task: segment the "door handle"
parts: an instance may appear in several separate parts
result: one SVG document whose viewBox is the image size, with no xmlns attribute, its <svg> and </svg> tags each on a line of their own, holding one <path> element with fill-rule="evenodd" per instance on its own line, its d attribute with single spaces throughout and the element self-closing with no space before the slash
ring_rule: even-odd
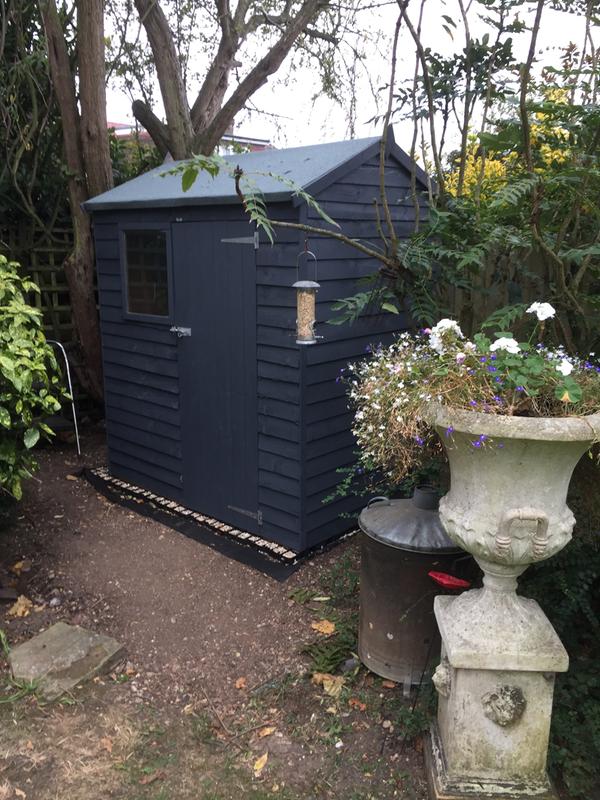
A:
<svg viewBox="0 0 600 800">
<path fill-rule="evenodd" d="M 191 337 L 191 328 L 189 327 L 172 326 L 169 331 L 176 334 L 178 338 L 187 337 Z"/>
</svg>

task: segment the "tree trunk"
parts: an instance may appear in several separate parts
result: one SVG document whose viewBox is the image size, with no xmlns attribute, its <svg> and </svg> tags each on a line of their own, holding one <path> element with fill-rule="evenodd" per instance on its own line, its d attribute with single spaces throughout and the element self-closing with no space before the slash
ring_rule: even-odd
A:
<svg viewBox="0 0 600 800">
<path fill-rule="evenodd" d="M 46 36 L 50 71 L 61 115 L 65 159 L 68 172 L 68 193 L 74 229 L 74 250 L 63 266 L 70 294 L 74 326 L 82 357 L 77 373 L 84 389 L 95 399 L 101 401 L 103 396 L 101 349 L 98 316 L 95 300 L 93 244 L 89 217 L 81 210 L 81 205 L 88 197 L 80 132 L 80 121 L 78 113 L 75 86 L 63 31 L 57 10 L 55 0 L 41 0 L 40 5 Z"/>
<path fill-rule="evenodd" d="M 261 8 L 246 22 L 245 17 L 250 3 L 239 0 L 237 11 L 232 15 L 228 0 L 216 0 L 216 7 L 221 33 L 220 42 L 203 84 L 190 112 L 172 32 L 158 0 L 135 0 L 141 23 L 145 28 L 152 51 L 166 115 L 166 125 L 160 121 L 146 103 L 136 99 L 132 107 L 133 115 L 147 130 L 160 152 L 164 153 L 167 142 L 169 151 L 174 159 L 189 158 L 194 151 L 210 155 L 247 101 L 279 68 L 299 37 L 308 30 L 310 25 L 329 4 L 331 0 L 305 0 L 293 17 L 288 10 L 292 3 L 286 3 L 286 11 L 277 17 L 271 17 Z M 236 55 L 247 35 L 267 23 L 281 32 L 280 37 L 239 83 L 229 98 L 224 102 L 231 72 L 236 63 Z"/>
<path fill-rule="evenodd" d="M 77 0 L 77 30 L 79 81 L 79 96 L 81 111 L 81 135 L 88 193 L 92 197 L 110 189 L 113 185 L 112 165 L 110 155 L 106 110 L 105 71 L 104 14 L 104 0 Z"/>
<path fill-rule="evenodd" d="M 169 152 L 174 159 L 181 159 L 191 155 L 193 132 L 189 108 L 180 65 L 169 24 L 157 0 L 135 0 L 135 4 L 148 37 L 155 61 L 156 69 L 166 116 L 169 136 Z"/>
</svg>

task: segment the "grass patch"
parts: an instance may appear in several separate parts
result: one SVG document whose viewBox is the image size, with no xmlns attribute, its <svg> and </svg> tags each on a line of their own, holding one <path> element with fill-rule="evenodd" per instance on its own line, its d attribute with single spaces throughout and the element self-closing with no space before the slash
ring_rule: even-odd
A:
<svg viewBox="0 0 600 800">
<path fill-rule="evenodd" d="M 357 648 L 357 638 L 358 612 L 353 612 L 345 617 L 337 617 L 335 621 L 337 633 L 325 639 L 320 639 L 306 646 L 302 651 L 312 659 L 311 669 L 314 672 L 333 673 L 347 660 L 352 657 Z"/>
</svg>

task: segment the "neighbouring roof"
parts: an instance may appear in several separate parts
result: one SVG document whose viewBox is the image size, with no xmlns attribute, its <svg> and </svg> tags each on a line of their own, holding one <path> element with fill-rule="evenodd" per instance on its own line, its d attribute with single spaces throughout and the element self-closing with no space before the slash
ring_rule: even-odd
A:
<svg viewBox="0 0 600 800">
<path fill-rule="evenodd" d="M 269 149 L 235 155 L 225 156 L 224 160 L 234 168 L 239 165 L 268 201 L 282 201 L 291 199 L 294 190 L 268 173 L 293 181 L 296 185 L 309 192 L 315 187 L 323 188 L 321 184 L 332 182 L 349 161 L 376 154 L 380 136 L 362 139 L 283 149 Z M 172 161 L 85 202 L 83 206 L 87 212 L 122 208 L 167 207 L 188 205 L 232 203 L 239 202 L 232 176 L 223 169 L 214 179 L 206 173 L 200 172 L 193 186 L 185 193 L 181 187 L 181 175 L 160 176 L 174 165 Z M 392 152 L 406 168 L 410 168 L 410 159 L 393 141 L 391 136 Z M 417 167 L 418 181 L 424 181 L 424 173 Z"/>
</svg>

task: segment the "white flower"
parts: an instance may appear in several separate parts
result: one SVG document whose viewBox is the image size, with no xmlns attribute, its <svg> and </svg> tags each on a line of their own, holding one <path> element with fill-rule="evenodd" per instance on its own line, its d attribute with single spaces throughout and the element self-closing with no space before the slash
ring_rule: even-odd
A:
<svg viewBox="0 0 600 800">
<path fill-rule="evenodd" d="M 431 334 L 440 334 L 449 330 L 453 331 L 458 338 L 465 338 L 457 322 L 450 319 L 446 318 L 439 321 L 431 330 Z"/>
<path fill-rule="evenodd" d="M 512 354 L 516 354 L 520 353 L 519 343 L 513 338 L 509 337 L 499 337 L 490 347 L 490 351 L 503 350 Z"/>
<path fill-rule="evenodd" d="M 564 376 L 570 375 L 573 369 L 573 365 L 567 358 L 563 358 L 560 364 L 556 366 L 556 370 Z"/>
<path fill-rule="evenodd" d="M 429 342 L 431 347 L 440 354 L 444 352 L 444 334 L 450 332 L 457 338 L 465 338 L 457 322 L 448 318 L 440 320 L 432 329 L 431 328 Z"/>
<path fill-rule="evenodd" d="M 528 309 L 526 313 L 535 313 L 539 321 L 544 321 L 555 316 L 555 310 L 551 304 L 547 303 L 534 302 Z"/>
</svg>

